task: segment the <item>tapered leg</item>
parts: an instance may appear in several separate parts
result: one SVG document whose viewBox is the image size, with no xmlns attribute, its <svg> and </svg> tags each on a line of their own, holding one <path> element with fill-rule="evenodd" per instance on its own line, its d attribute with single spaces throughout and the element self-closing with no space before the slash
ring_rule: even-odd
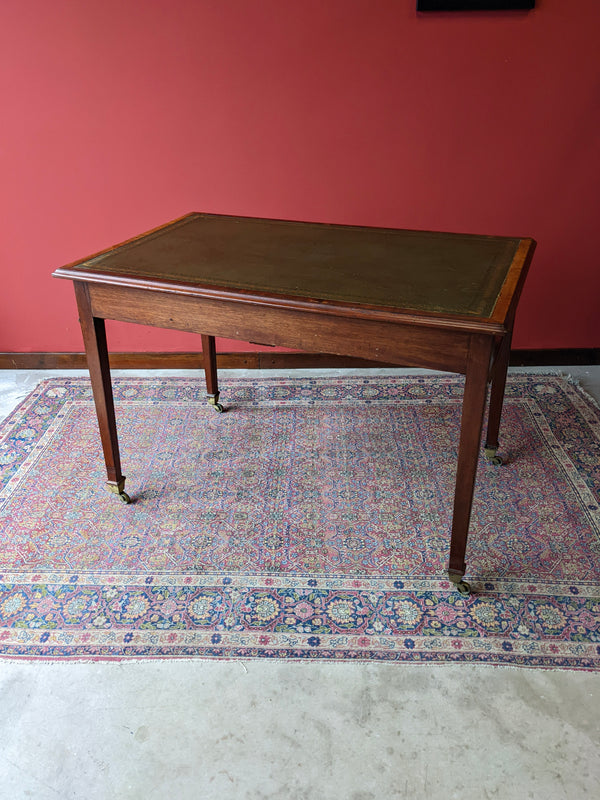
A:
<svg viewBox="0 0 600 800">
<path fill-rule="evenodd" d="M 125 478 L 122 474 L 115 415 L 104 319 L 94 317 L 92 313 L 87 284 L 75 281 L 74 285 L 89 371 L 107 474 L 107 488 L 118 495 L 125 502 L 129 502 L 129 497 L 124 491 Z"/>
<path fill-rule="evenodd" d="M 479 452 L 484 411 L 486 402 L 491 350 L 493 342 L 492 336 L 472 335 L 470 345 L 463 402 L 452 528 L 450 548 L 449 571 L 450 579 L 462 593 L 470 593 L 470 587 L 462 579 L 465 572 L 465 555 Z"/>
<path fill-rule="evenodd" d="M 215 341 L 215 336 L 203 335 L 201 337 L 202 342 L 203 358 L 206 382 L 208 402 L 218 411 L 222 412 L 225 408 L 218 402 L 219 398 L 218 382 L 217 377 L 217 367 Z"/>
<path fill-rule="evenodd" d="M 493 370 L 487 433 L 485 445 L 485 455 L 493 464 L 498 465 L 502 463 L 502 459 L 496 454 L 499 444 L 499 431 L 504 398 L 511 343 L 511 331 L 504 336 L 501 343 Z"/>
</svg>

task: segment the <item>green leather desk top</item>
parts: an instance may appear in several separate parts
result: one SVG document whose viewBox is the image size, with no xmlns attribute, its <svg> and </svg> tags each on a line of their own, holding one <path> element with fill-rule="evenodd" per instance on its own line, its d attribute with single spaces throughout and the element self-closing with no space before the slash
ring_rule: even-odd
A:
<svg viewBox="0 0 600 800">
<path fill-rule="evenodd" d="M 174 281 L 199 286 L 240 290 L 254 294 L 287 295 L 299 298 L 399 309 L 488 318 L 491 314 L 520 242 L 518 238 L 496 237 L 305 223 L 199 214 L 192 215 L 66 269 L 110 276 L 125 276 L 161 281 Z"/>
</svg>

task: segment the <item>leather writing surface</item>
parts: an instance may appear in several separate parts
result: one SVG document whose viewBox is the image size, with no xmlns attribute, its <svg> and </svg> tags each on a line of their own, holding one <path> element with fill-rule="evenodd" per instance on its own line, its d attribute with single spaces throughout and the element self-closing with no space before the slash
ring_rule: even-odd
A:
<svg viewBox="0 0 600 800">
<path fill-rule="evenodd" d="M 288 295 L 301 298 L 393 308 L 489 317 L 521 240 L 511 238 L 317 224 L 196 214 L 80 264 L 74 268 L 91 272 L 182 282 L 200 286 L 231 288 L 263 294 Z"/>
</svg>

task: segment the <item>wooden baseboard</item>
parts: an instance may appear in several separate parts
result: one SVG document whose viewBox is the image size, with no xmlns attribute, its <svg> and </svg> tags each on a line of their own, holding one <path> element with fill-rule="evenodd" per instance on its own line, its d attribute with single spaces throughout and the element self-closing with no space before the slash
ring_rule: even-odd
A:
<svg viewBox="0 0 600 800">
<path fill-rule="evenodd" d="M 510 366 L 571 366 L 600 365 L 600 348 L 565 348 L 563 349 L 521 350 L 511 350 Z"/>
<path fill-rule="evenodd" d="M 325 354 L 253 352 L 218 353 L 218 365 L 222 368 L 255 369 L 336 368 L 353 367 L 357 368 L 393 366 L 377 362 L 347 357 Z M 202 353 L 181 352 L 171 353 L 130 353 L 111 353 L 110 358 L 111 366 L 116 369 L 203 369 Z M 511 353 L 511 366 L 600 365 L 600 347 L 579 349 L 516 350 Z M 39 353 L 0 353 L 0 369 L 8 370 L 25 369 L 52 369 L 58 370 L 87 368 L 85 353 Z"/>
</svg>

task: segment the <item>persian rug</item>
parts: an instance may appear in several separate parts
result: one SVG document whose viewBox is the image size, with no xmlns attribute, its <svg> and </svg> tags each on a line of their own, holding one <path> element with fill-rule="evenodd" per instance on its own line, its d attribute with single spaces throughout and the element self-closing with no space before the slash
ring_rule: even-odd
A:
<svg viewBox="0 0 600 800">
<path fill-rule="evenodd" d="M 500 449 L 508 463 L 498 468 L 480 459 L 467 555 L 468 577 L 475 592 L 466 599 L 453 589 L 446 574 L 463 384 L 462 378 L 388 375 L 297 378 L 225 378 L 220 389 L 227 412 L 219 415 L 205 402 L 203 378 L 117 378 L 114 387 L 122 460 L 132 503 L 126 506 L 104 489 L 105 474 L 89 380 L 82 378 L 44 380 L 0 427 L 0 652 L 4 657 L 59 659 L 173 658 L 177 657 L 322 659 L 418 662 L 461 662 L 597 670 L 600 664 L 600 410 L 591 398 L 562 376 L 514 375 L 508 381 Z"/>
</svg>

